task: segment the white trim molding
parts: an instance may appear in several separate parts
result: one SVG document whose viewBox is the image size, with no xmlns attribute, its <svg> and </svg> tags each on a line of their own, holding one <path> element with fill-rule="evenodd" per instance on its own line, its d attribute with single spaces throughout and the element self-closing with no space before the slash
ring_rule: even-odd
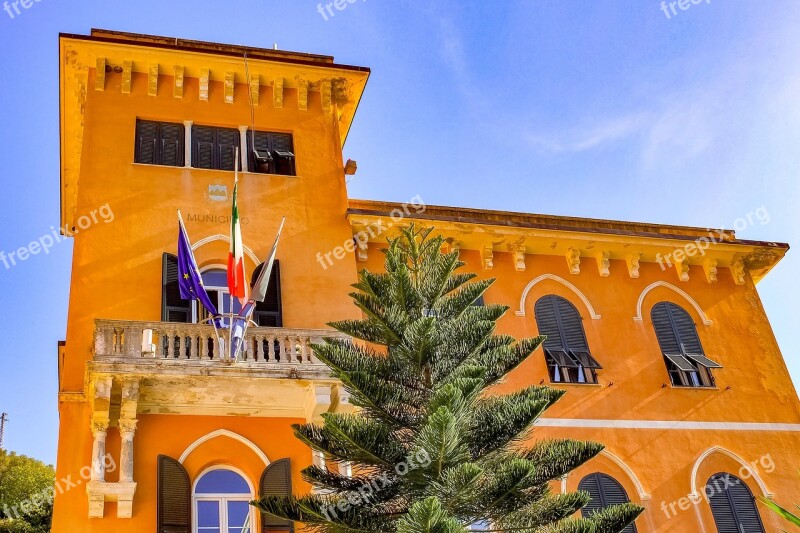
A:
<svg viewBox="0 0 800 533">
<path fill-rule="evenodd" d="M 652 495 L 644 489 L 643 485 L 631 468 L 620 458 L 606 449 L 603 449 L 599 455 L 607 458 L 610 460 L 623 470 L 631 481 L 636 489 L 640 500 L 650 500 Z"/>
<path fill-rule="evenodd" d="M 546 280 L 551 280 L 562 284 L 576 294 L 585 305 L 590 315 L 593 320 L 599 320 L 602 316 L 597 314 L 586 296 L 576 287 L 573 284 L 558 276 L 549 273 L 541 275 L 530 282 L 523 291 L 520 300 L 520 307 L 516 314 L 518 316 L 525 316 L 525 302 L 529 293 L 535 285 Z"/>
<path fill-rule="evenodd" d="M 691 478 L 691 494 L 688 496 L 696 501 L 700 499 L 703 495 L 698 492 L 697 485 L 697 477 L 699 468 L 706 458 L 715 453 L 719 453 L 728 457 L 740 464 L 744 468 L 748 469 L 750 475 L 759 487 L 764 497 L 772 499 L 774 495 L 770 492 L 756 470 L 749 464 L 736 454 L 720 446 L 713 446 L 701 454 L 696 461 L 692 469 Z M 731 472 L 730 474 L 740 477 L 738 473 Z"/>
<path fill-rule="evenodd" d="M 699 305 L 691 296 L 681 289 L 665 281 L 657 281 L 647 286 L 640 295 L 637 303 L 636 314 L 634 317 L 634 321 L 639 322 L 643 322 L 642 313 L 642 308 L 644 299 L 647 294 L 658 287 L 664 287 L 672 290 L 681 296 L 689 302 L 697 312 L 706 326 L 712 325 L 713 323 L 706 315 Z"/>
<path fill-rule="evenodd" d="M 230 244 L 230 237 L 221 234 L 217 234 L 206 237 L 194 243 L 191 247 L 193 251 L 211 242 L 218 241 L 222 241 L 226 242 Z M 262 261 L 257 257 L 251 249 L 243 245 L 243 250 L 248 256 L 256 265 L 260 265 Z"/>
<path fill-rule="evenodd" d="M 762 423 L 728 422 L 678 421 L 658 420 L 619 420 L 597 419 L 571 419 L 539 418 L 535 424 L 539 427 L 599 428 L 608 429 L 642 429 L 665 430 L 697 430 L 720 431 L 763 431 L 800 432 L 800 424 L 794 423 Z"/>
<path fill-rule="evenodd" d="M 199 438 L 187 447 L 185 451 L 181 455 L 178 461 L 182 464 L 191 453 L 202 444 L 215 438 L 220 437 L 227 437 L 237 441 L 243 444 L 249 448 L 263 461 L 265 466 L 269 466 L 270 462 L 265 453 L 256 445 L 248 439 L 234 432 L 224 429 L 220 429 L 207 434 Z"/>
</svg>

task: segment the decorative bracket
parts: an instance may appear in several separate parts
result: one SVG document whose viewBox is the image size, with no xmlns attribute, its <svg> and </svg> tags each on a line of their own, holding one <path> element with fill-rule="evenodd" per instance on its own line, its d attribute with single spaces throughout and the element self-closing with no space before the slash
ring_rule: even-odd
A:
<svg viewBox="0 0 800 533">
<path fill-rule="evenodd" d="M 599 273 L 601 277 L 610 277 L 610 253 L 606 251 L 600 251 L 596 256 L 598 267 Z"/>
<path fill-rule="evenodd" d="M 639 278 L 640 274 L 640 263 L 641 253 L 636 253 L 626 257 L 626 262 L 628 269 L 630 278 L 635 279 Z"/>
<path fill-rule="evenodd" d="M 185 69 L 183 65 L 174 65 L 174 75 L 173 98 L 183 98 L 184 79 L 184 75 Z"/>
<path fill-rule="evenodd" d="M 481 262 L 483 270 L 491 270 L 493 267 L 493 244 L 485 244 L 481 251 Z"/>
<path fill-rule="evenodd" d="M 675 261 L 675 267 L 678 277 L 680 281 L 685 282 L 689 281 L 689 263 L 688 259 L 684 259 L 681 261 Z"/>
<path fill-rule="evenodd" d="M 703 265 L 706 276 L 708 283 L 714 283 L 718 281 L 718 262 L 716 259 L 708 258 Z"/>
<path fill-rule="evenodd" d="M 575 275 L 580 274 L 580 258 L 581 256 L 580 251 L 572 248 L 570 248 L 565 255 L 566 259 L 568 268 L 571 274 Z"/>
</svg>

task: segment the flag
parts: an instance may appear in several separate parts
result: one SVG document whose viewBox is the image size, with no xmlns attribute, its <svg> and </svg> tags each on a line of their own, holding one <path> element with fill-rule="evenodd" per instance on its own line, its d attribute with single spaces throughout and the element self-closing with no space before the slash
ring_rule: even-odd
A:
<svg viewBox="0 0 800 533">
<path fill-rule="evenodd" d="M 178 210 L 179 227 L 177 260 L 178 264 L 178 281 L 181 299 L 200 300 L 201 303 L 212 316 L 217 317 L 218 313 L 216 308 L 209 297 L 203 285 L 202 279 L 193 254 L 191 246 L 180 212 Z"/>
<path fill-rule="evenodd" d="M 251 315 L 255 307 L 255 302 L 251 299 L 242 309 L 238 315 L 233 318 L 233 322 L 231 326 L 230 359 L 237 359 L 239 351 L 244 351 L 243 343 Z"/>
<path fill-rule="evenodd" d="M 242 236 L 237 201 L 238 179 L 234 186 L 232 207 L 231 224 L 231 232 L 230 247 L 227 272 L 229 292 L 231 296 L 238 298 L 243 306 L 247 298 L 248 289 L 245 277 Z"/>
<path fill-rule="evenodd" d="M 266 296 L 271 273 L 276 255 L 278 244 L 285 221 L 285 216 L 282 220 L 277 233 L 275 241 L 268 257 L 264 263 L 258 278 L 256 280 L 253 285 L 253 291 L 250 300 L 257 302 L 263 302 Z"/>
</svg>

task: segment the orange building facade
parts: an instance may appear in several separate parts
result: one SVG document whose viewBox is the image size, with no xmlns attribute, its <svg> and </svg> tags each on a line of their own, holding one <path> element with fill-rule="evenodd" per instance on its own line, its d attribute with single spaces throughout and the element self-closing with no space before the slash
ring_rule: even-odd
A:
<svg viewBox="0 0 800 533">
<path fill-rule="evenodd" d="M 293 531 L 295 526 L 249 512 L 245 502 L 263 492 L 310 491 L 299 472 L 306 466 L 326 462 L 293 437 L 291 424 L 317 420 L 322 412 L 352 410 L 346 393 L 315 358 L 310 344 L 335 335 L 326 323 L 360 316 L 347 295 L 359 269 L 382 270 L 381 245 L 402 225 L 413 221 L 435 228 L 478 276 L 498 279 L 483 300 L 509 306 L 499 331 L 523 338 L 547 333 L 549 341 L 506 379 L 503 391 L 540 383 L 568 389 L 568 394 L 541 419 L 534 436 L 598 440 L 607 446 L 601 455 L 568 476 L 552 490 L 588 490 L 596 507 L 629 499 L 647 508 L 635 525 L 637 531 L 776 531 L 788 527 L 753 499 L 765 496 L 785 505 L 800 499 L 800 403 L 755 287 L 789 249 L 785 244 L 738 240 L 732 231 L 431 206 L 419 195 L 398 204 L 348 199 L 342 149 L 370 72 L 365 68 L 336 64 L 331 57 L 95 30 L 89 35 L 60 36 L 61 210 L 63 232 L 75 238 L 66 341 L 59 345 L 59 439 L 53 532 L 238 533 L 248 531 Z M 222 357 L 201 309 L 176 295 L 177 210 L 181 211 L 206 288 L 222 309 L 229 303 L 222 278 L 228 254 L 233 165 L 240 165 L 239 200 L 248 276 L 266 259 L 282 217 L 287 217 L 266 302 L 258 307 L 238 362 Z"/>
</svg>

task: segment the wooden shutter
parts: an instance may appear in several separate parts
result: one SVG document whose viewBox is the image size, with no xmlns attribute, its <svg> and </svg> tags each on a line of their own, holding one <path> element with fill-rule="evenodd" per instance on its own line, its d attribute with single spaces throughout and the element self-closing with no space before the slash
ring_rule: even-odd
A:
<svg viewBox="0 0 800 533">
<path fill-rule="evenodd" d="M 291 465 L 291 460 L 287 458 L 273 462 L 265 469 L 261 477 L 260 484 L 260 488 L 261 496 L 279 496 L 292 494 Z M 285 531 L 294 532 L 294 522 L 263 513 L 261 514 L 262 527 L 262 533 L 267 533 L 273 531 Z"/>
<path fill-rule="evenodd" d="M 580 315 L 575 307 L 565 299 L 556 297 L 556 304 L 560 321 L 566 348 L 572 350 L 588 351 L 588 347 L 584 332 Z"/>
<path fill-rule="evenodd" d="M 216 154 L 217 160 L 214 168 L 221 170 L 234 170 L 234 162 L 236 154 L 236 150 L 240 147 L 240 135 L 238 130 L 230 129 L 220 128 L 216 130 Z"/>
<path fill-rule="evenodd" d="M 690 315 L 683 309 L 673 304 L 669 304 L 669 308 L 675 331 L 679 341 L 683 348 L 682 353 L 703 354 L 703 349 L 698 336 L 696 326 Z"/>
<path fill-rule="evenodd" d="M 157 488 L 158 498 L 157 509 L 158 533 L 191 533 L 191 490 L 188 474 L 179 462 L 167 456 L 158 455 L 158 475 Z"/>
<path fill-rule="evenodd" d="M 280 283 L 280 263 L 277 259 L 273 265 L 267 290 L 265 300 L 257 303 L 253 316 L 253 320 L 261 327 L 282 327 L 282 309 Z M 263 268 L 264 264 L 262 263 L 253 271 L 251 285 L 254 283 Z"/>
<path fill-rule="evenodd" d="M 555 296 L 550 295 L 540 298 L 535 305 L 535 316 L 540 336 L 546 334 L 547 338 L 544 343 L 544 348 L 560 349 L 564 349 L 564 343 L 559 326 L 557 315 L 558 311 L 556 305 Z"/>
<path fill-rule="evenodd" d="M 658 340 L 662 353 L 669 354 L 681 354 L 680 343 L 676 332 L 673 327 L 672 323 L 670 306 L 675 305 L 668 302 L 660 302 L 654 306 L 651 312 L 651 318 Z"/>
<path fill-rule="evenodd" d="M 256 131 L 254 136 L 253 130 L 248 130 L 247 147 L 250 164 L 249 168 L 251 172 L 259 172 L 263 173 L 274 174 L 274 160 L 266 164 L 264 168 L 260 168 L 255 158 L 254 150 L 258 151 L 261 156 L 271 155 L 271 139 L 269 133 Z"/>
<path fill-rule="evenodd" d="M 180 291 L 178 283 L 178 268 L 177 257 L 171 254 L 164 253 L 162 257 L 162 321 L 167 322 L 191 322 L 192 314 L 192 307 L 191 300 L 183 300 L 180 296 Z"/>
<path fill-rule="evenodd" d="M 717 473 L 709 479 L 706 489 L 710 495 L 709 500 L 717 528 L 718 533 L 739 533 L 743 531 L 747 533 L 764 533 L 764 528 L 753 495 L 747 486 L 741 479 L 726 473 Z"/>
<path fill-rule="evenodd" d="M 180 124 L 162 123 L 160 126 L 161 130 L 160 143 L 160 159 L 159 164 L 171 166 L 184 166 L 184 149 L 185 131 L 184 126 Z"/>
<path fill-rule="evenodd" d="M 591 501 L 581 510 L 583 517 L 587 517 L 599 510 L 614 505 L 624 504 L 630 501 L 623 487 L 613 478 L 605 474 L 599 473 L 595 473 L 587 476 L 580 481 L 578 489 L 589 493 L 591 497 Z M 621 531 L 624 533 L 636 533 L 636 528 L 635 524 L 631 524 Z"/>
<path fill-rule="evenodd" d="M 158 155 L 159 122 L 137 120 L 136 127 L 136 142 L 134 159 L 135 163 L 156 164 Z"/>
<path fill-rule="evenodd" d="M 215 132 L 214 128 L 199 126 L 194 125 L 192 131 L 192 166 L 198 168 L 213 169 L 215 161 L 214 155 L 215 153 Z"/>
</svg>

